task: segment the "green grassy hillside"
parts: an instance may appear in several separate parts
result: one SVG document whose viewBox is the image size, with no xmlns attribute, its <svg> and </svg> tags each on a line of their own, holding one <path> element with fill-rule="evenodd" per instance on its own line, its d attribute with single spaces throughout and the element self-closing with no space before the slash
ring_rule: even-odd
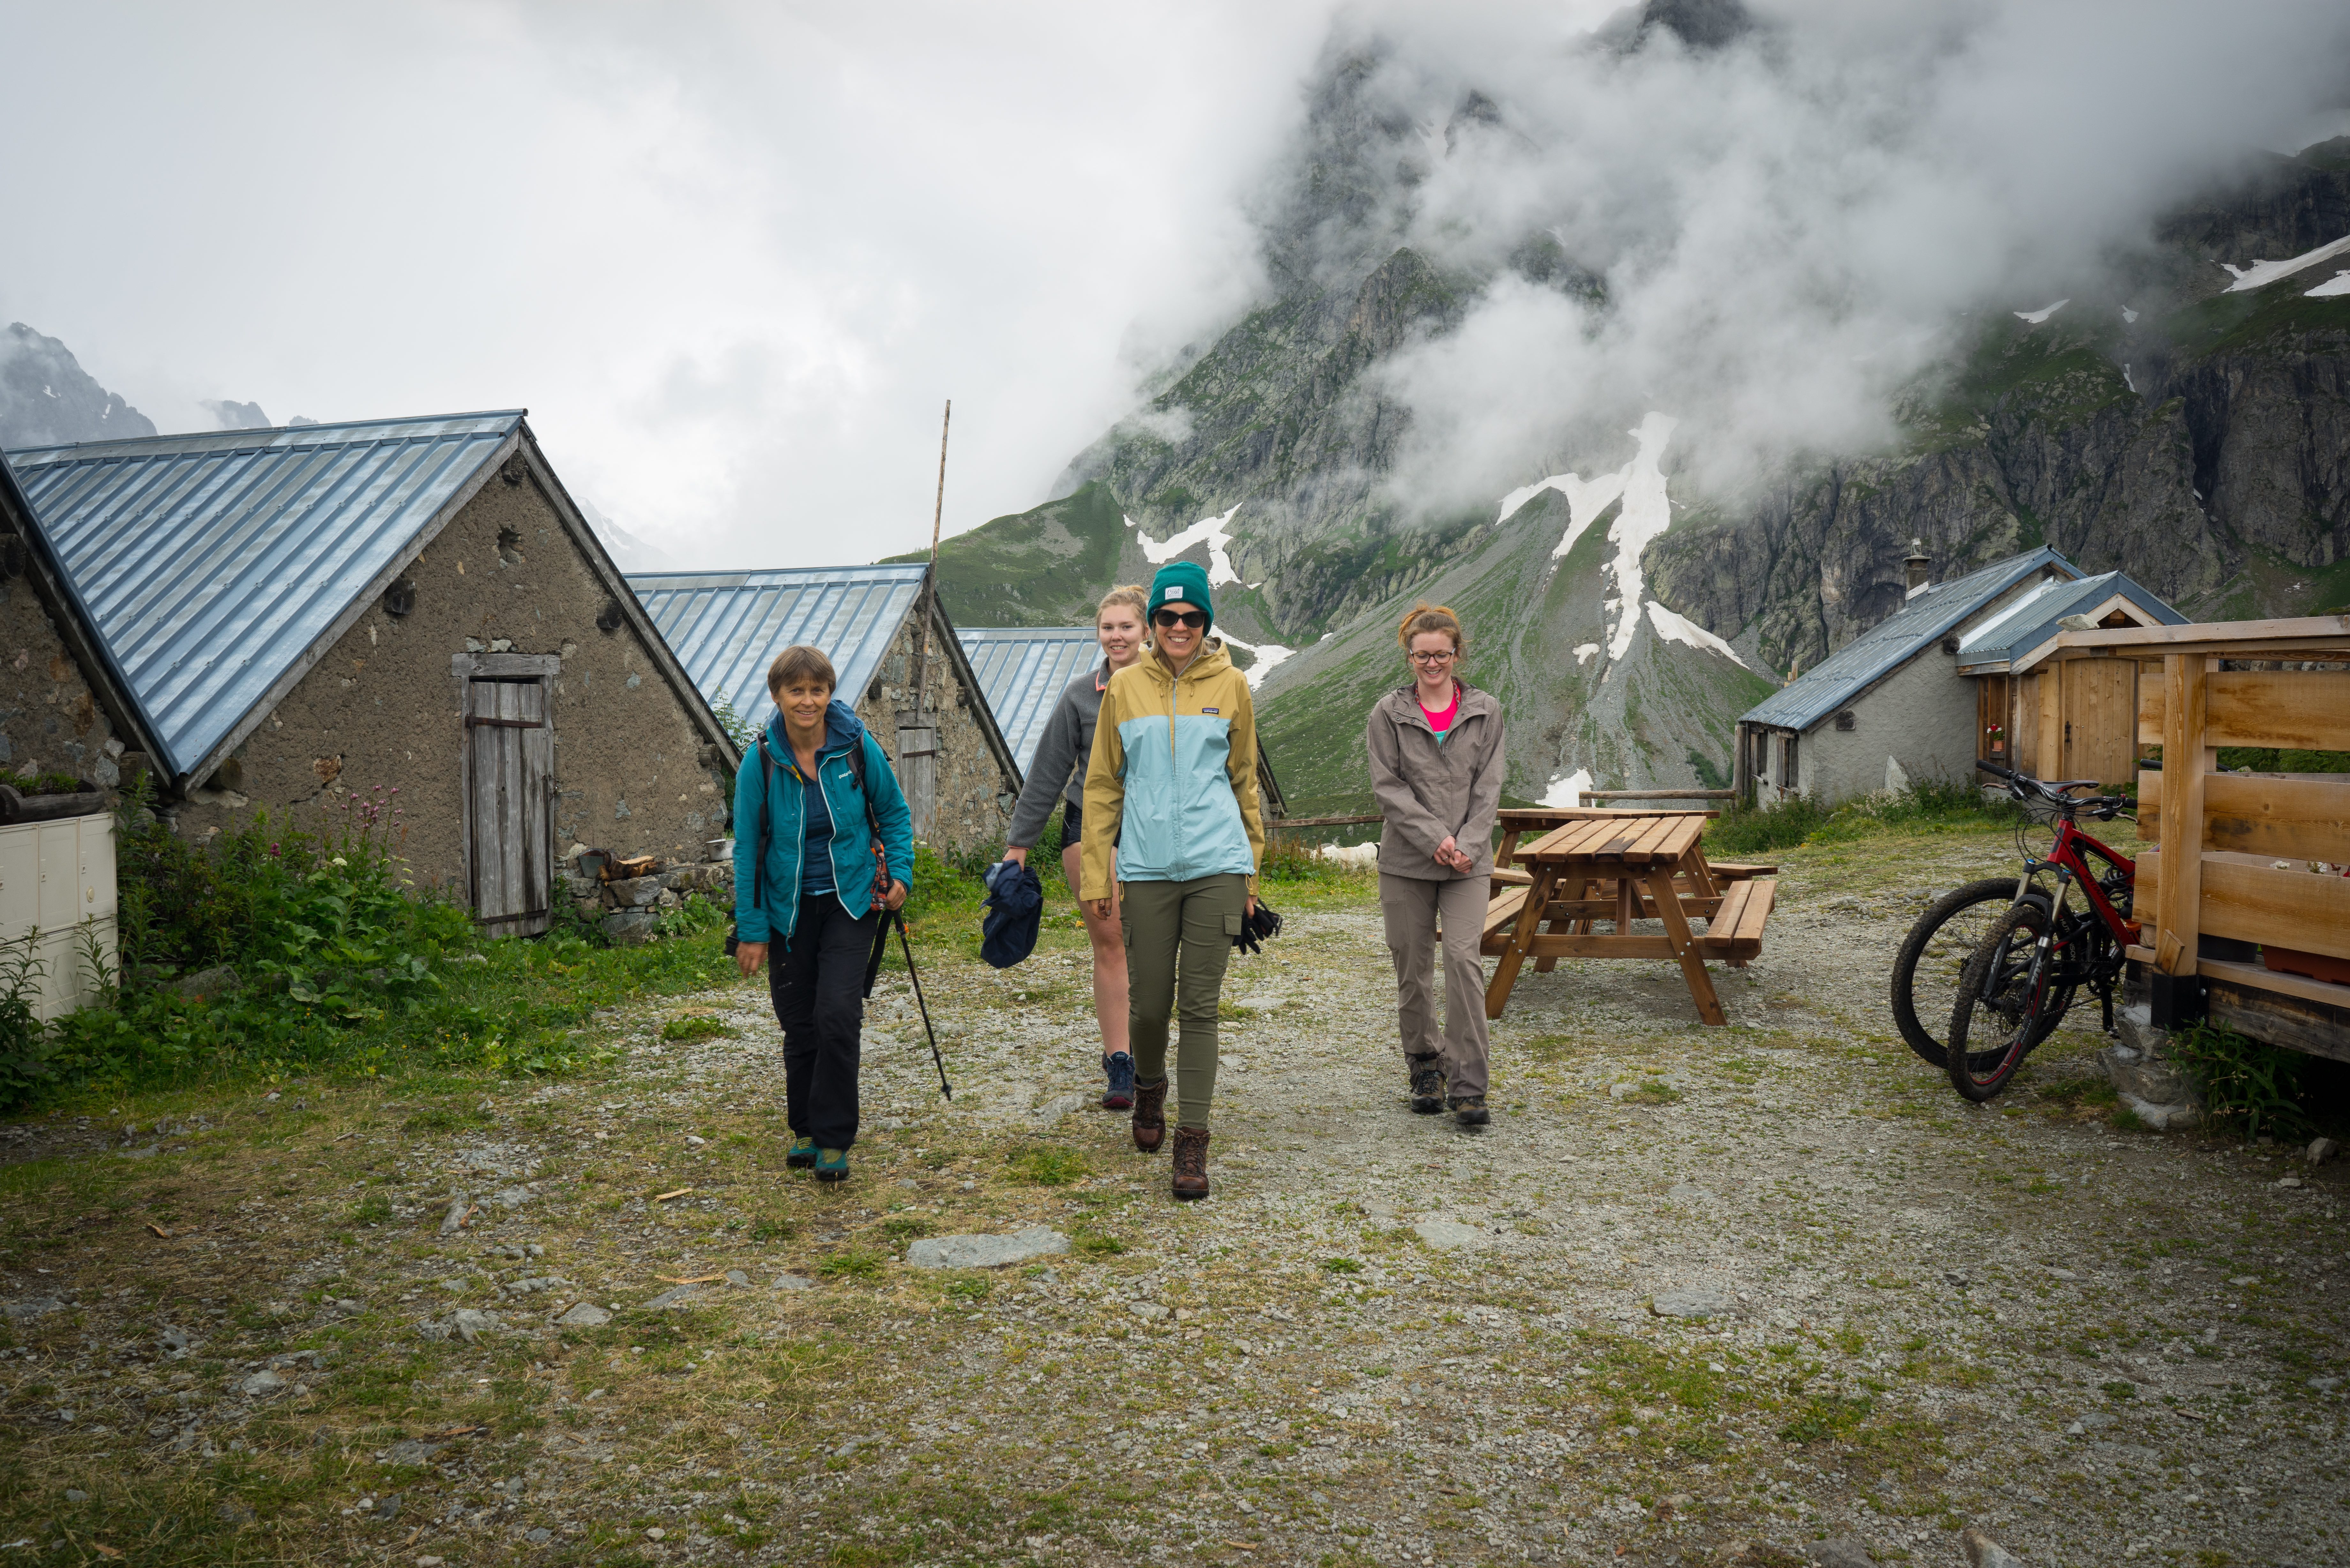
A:
<svg viewBox="0 0 2350 1568">
<path fill-rule="evenodd" d="M 1101 594 L 1114 580 L 1128 535 L 1118 502 L 1104 483 L 1089 483 L 1070 495 L 1020 514 L 1000 517 L 941 542 L 940 552 L 940 593 L 951 620 L 960 627 L 1055 626 L 1088 623 Z M 926 551 L 887 558 L 893 562 L 918 563 L 926 558 Z"/>
</svg>

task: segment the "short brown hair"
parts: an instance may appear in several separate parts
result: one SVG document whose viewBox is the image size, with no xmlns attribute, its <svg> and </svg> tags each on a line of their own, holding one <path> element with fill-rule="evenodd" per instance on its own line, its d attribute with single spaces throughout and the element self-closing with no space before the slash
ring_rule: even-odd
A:
<svg viewBox="0 0 2350 1568">
<path fill-rule="evenodd" d="M 771 697 L 788 681 L 806 683 L 819 681 L 829 691 L 837 691 L 838 681 L 834 667 L 824 652 L 812 645 L 797 644 L 786 648 L 773 660 L 767 677 L 767 685 Z"/>
<path fill-rule="evenodd" d="M 1456 653 L 1466 653 L 1465 635 L 1456 613 L 1445 606 L 1430 606 L 1423 600 L 1418 602 L 1401 621 L 1399 631 L 1399 644 L 1405 651 L 1409 652 L 1412 639 L 1418 635 L 1434 633 L 1448 635 L 1452 642 Z"/>
<path fill-rule="evenodd" d="M 1147 627 L 1149 623 L 1147 590 L 1139 585 L 1128 584 L 1115 587 L 1102 597 L 1097 607 L 1096 621 L 1097 628 L 1102 617 L 1111 607 L 1121 605 L 1129 606 L 1136 610 L 1138 619 Z"/>
</svg>

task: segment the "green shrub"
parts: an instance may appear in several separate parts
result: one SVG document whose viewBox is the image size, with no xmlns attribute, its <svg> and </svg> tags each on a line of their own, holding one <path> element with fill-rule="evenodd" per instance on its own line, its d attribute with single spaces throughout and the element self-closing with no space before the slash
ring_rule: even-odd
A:
<svg viewBox="0 0 2350 1568">
<path fill-rule="evenodd" d="M 1922 781 L 1899 791 L 1876 794 L 1847 801 L 1831 810 L 1806 796 L 1795 796 L 1762 809 L 1740 805 L 1709 824 L 1705 836 L 1706 852 L 1714 856 L 1756 854 L 1804 845 L 1849 841 L 1887 830 L 1947 826 L 1995 826 L 2015 822 L 2020 810 L 2006 799 L 1987 797 L 1970 781 Z"/>
<path fill-rule="evenodd" d="M 2302 1101 L 2300 1078 L 2307 1058 L 2303 1054 L 2254 1040 L 2206 1022 L 2173 1033 L 2171 1052 L 2195 1080 L 2213 1123 L 2239 1127 L 2247 1141 L 2265 1134 L 2289 1135 L 2306 1131 L 2312 1124 Z"/>
</svg>

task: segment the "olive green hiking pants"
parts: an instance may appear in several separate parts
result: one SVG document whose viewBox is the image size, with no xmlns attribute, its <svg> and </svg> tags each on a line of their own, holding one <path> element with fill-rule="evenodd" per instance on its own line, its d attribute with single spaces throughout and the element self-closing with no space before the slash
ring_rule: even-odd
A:
<svg viewBox="0 0 2350 1568">
<path fill-rule="evenodd" d="M 1174 1087 L 1179 1126 L 1206 1129 L 1218 1064 L 1218 1010 L 1222 979 L 1246 913 L 1246 877 L 1235 872 L 1181 881 L 1135 881 L 1121 883 L 1119 910 L 1128 958 L 1130 1042 L 1139 1082 L 1155 1083 L 1166 1075 L 1170 1017 L 1180 1019 Z"/>
</svg>

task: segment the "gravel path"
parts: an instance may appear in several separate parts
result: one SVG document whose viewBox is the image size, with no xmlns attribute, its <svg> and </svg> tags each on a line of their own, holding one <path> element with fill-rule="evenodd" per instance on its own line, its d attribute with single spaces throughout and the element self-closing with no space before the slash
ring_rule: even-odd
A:
<svg viewBox="0 0 2350 1568">
<path fill-rule="evenodd" d="M 403 1180 L 382 1224 L 348 1231 L 350 1198 L 276 1200 L 281 1231 L 193 1242 L 178 1272 L 105 1248 L 15 1259 L 6 1289 L 70 1298 L 19 1319 L 10 1404 L 42 1529 L 73 1463 L 137 1450 L 124 1500 L 192 1482 L 207 1456 L 313 1478 L 301 1501 L 255 1523 L 290 1560 L 390 1552 L 394 1561 L 1252 1563 L 1784 1562 L 1832 1537 L 1890 1562 L 1959 1563 L 1960 1526 L 1982 1523 L 2030 1564 L 2350 1561 L 2344 1488 L 2342 1167 L 2305 1169 L 2285 1150 L 2113 1130 L 2091 1080 L 2092 1033 L 2060 1034 L 2001 1107 L 1970 1109 L 1893 1038 L 1879 992 L 1892 950 L 1924 894 L 1999 864 L 2002 838 L 1954 836 L 1792 856 L 1762 960 L 1717 976 L 1731 1026 L 1703 1030 L 1671 965 L 1571 962 L 1523 981 L 1495 1035 L 1494 1125 L 1472 1133 L 1408 1110 L 1375 909 L 1362 896 L 1298 913 L 1268 953 L 1235 964 L 1208 1202 L 1180 1208 L 1094 1096 L 1084 968 L 1068 938 L 1007 976 L 941 953 L 929 980 L 958 1091 L 942 1105 L 918 1025 L 887 979 L 868 1046 L 869 1135 L 842 1190 L 782 1172 L 772 1115 L 778 1057 L 750 988 L 701 1002 L 743 1036 L 661 1046 L 650 1035 L 675 1003 L 615 1024 L 632 1048 L 608 1078 L 485 1099 L 475 1128 L 436 1132 L 407 1106 L 353 1091 L 281 1143 L 293 1168 Z M 914 1241 L 1044 1226 L 1069 1245 L 995 1271 L 910 1267 Z M 202 1308 L 240 1259 L 266 1301 Z"/>
</svg>

